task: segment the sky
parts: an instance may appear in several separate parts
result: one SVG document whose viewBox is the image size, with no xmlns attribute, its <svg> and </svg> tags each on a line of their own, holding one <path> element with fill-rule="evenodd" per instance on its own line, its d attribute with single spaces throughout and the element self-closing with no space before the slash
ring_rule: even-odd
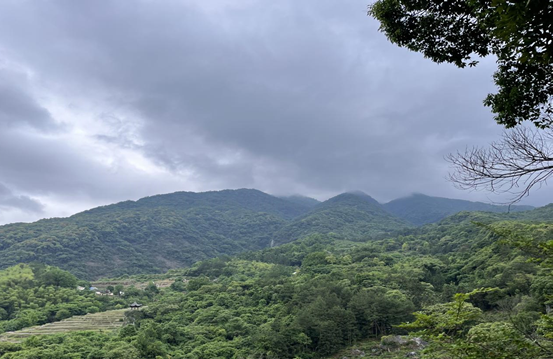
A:
<svg viewBox="0 0 553 359">
<path fill-rule="evenodd" d="M 392 45 L 378 29 L 378 23 L 366 15 L 368 0 L 283 0 L 270 2 L 258 0 L 105 0 L 54 0 L 44 1 L 6 0 L 0 1 L 0 224 L 69 215 L 93 207 L 156 194 L 180 191 L 203 191 L 233 188 L 254 188 L 276 195 L 302 194 L 322 200 L 345 191 L 362 190 L 382 202 L 415 193 L 488 202 L 506 199 L 486 192 L 458 191 L 446 178 L 450 167 L 443 156 L 468 147 L 485 145 L 501 136 L 502 129 L 482 102 L 488 92 L 493 92 L 494 59 L 485 59 L 476 68 L 460 69 L 448 64 L 437 65 L 421 55 Z M 546 187 L 532 192 L 522 203 L 540 206 L 549 203 L 553 190 Z"/>
</svg>

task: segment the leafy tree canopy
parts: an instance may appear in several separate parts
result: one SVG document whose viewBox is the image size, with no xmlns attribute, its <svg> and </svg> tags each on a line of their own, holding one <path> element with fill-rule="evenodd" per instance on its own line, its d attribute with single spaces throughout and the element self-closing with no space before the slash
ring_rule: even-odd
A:
<svg viewBox="0 0 553 359">
<path fill-rule="evenodd" d="M 139 300 L 148 306 L 139 311 L 128 311 L 128 324 L 115 333 L 76 332 L 33 337 L 20 344 L 0 341 L 0 359 L 56 358 L 199 359 L 223 358 L 227 359 L 250 358 L 280 359 L 344 357 L 337 352 L 360 342 L 370 343 L 382 336 L 412 333 L 427 342 L 428 346 L 416 355 L 422 359 L 439 358 L 475 359 L 480 358 L 551 359 L 553 351 L 553 316 L 549 309 L 553 303 L 553 282 L 548 259 L 553 205 L 532 211 L 516 213 L 460 213 L 437 224 L 407 229 L 362 243 L 334 234 L 315 234 L 281 246 L 243 253 L 238 257 L 225 256 L 196 263 L 191 268 L 176 269 L 164 274 L 140 275 L 140 281 L 147 282 L 170 278 L 176 281 L 171 287 L 159 289 L 150 284 L 148 289 L 124 288 L 125 297 L 97 296 L 91 292 L 45 284 L 38 279 L 44 270 L 60 271 L 50 267 L 19 265 L 0 272 L 0 329 L 9 330 L 61 319 L 69 315 L 107 309 L 123 300 Z M 392 359 L 406 358 L 405 351 L 390 352 L 386 351 L 378 357 Z M 141 292 L 145 297 L 135 299 Z"/>
<path fill-rule="evenodd" d="M 494 75 L 494 81 L 500 90 L 495 94 L 489 94 L 483 103 L 492 108 L 497 122 L 509 128 L 528 120 L 541 128 L 547 128 L 553 126 L 553 7 L 550 0 L 507 1 L 502 0 L 380 0 L 369 6 L 369 14 L 381 22 L 380 30 L 385 33 L 389 40 L 398 45 L 423 54 L 428 58 L 438 63 L 448 62 L 460 67 L 475 66 L 479 58 L 491 55 L 497 57 L 498 69 Z"/>
</svg>

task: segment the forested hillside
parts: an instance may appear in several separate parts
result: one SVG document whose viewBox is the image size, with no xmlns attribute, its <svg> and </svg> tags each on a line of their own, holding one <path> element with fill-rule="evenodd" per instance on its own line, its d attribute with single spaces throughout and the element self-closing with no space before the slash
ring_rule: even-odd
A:
<svg viewBox="0 0 553 359">
<path fill-rule="evenodd" d="M 262 249 L 278 243 L 288 242 L 313 233 L 337 232 L 358 239 L 396 229 L 405 223 L 383 211 L 379 204 L 365 195 L 344 194 L 320 204 L 315 200 L 298 196 L 278 198 L 256 190 L 243 189 L 201 193 L 181 192 L 144 198 L 137 201 L 128 201 L 92 209 L 67 218 L 48 219 L 28 224 L 13 224 L 0 227 L 0 269 L 17 264 L 38 261 L 68 270 L 80 277 L 90 279 L 124 274 L 153 273 L 190 265 L 197 261 L 226 254 L 230 255 L 250 250 Z"/>
<path fill-rule="evenodd" d="M 226 190 L 197 193 L 193 192 L 178 192 L 170 194 L 152 196 L 143 198 L 135 202 L 125 202 L 115 205 L 127 208 L 173 208 L 181 210 L 185 210 L 195 208 L 211 208 L 219 210 L 234 210 L 239 208 L 244 210 L 267 213 L 286 219 L 292 219 L 308 211 L 313 206 L 302 201 L 294 200 L 290 201 L 285 199 L 278 198 L 254 189 L 241 189 L 237 190 Z M 93 211 L 100 211 L 104 207 L 100 207 Z"/>
<path fill-rule="evenodd" d="M 345 193 L 332 198 L 314 207 L 312 211 L 292 221 L 274 235 L 276 244 L 286 243 L 310 234 L 319 233 L 323 234 L 334 233 L 346 236 L 351 240 L 369 239 L 373 236 L 410 226 L 407 222 L 394 216 L 386 211 L 376 200 L 362 192 Z"/>
<path fill-rule="evenodd" d="M 289 196 L 281 197 L 282 199 L 310 208 L 310 209 L 315 207 L 316 206 L 321 203 L 321 202 L 313 198 L 297 195 L 292 195 L 294 196 Z"/>
<path fill-rule="evenodd" d="M 444 218 L 462 211 L 474 211 L 495 212 L 499 213 L 527 211 L 534 208 L 530 206 L 514 205 L 509 208 L 508 206 L 492 205 L 486 203 L 427 196 L 422 194 L 413 194 L 411 196 L 397 199 L 383 205 L 385 209 L 396 216 L 405 220 L 415 225 L 421 225 L 438 222 Z"/>
<path fill-rule="evenodd" d="M 67 218 L 48 219 L 28 224 L 20 223 L 0 226 L 0 269 L 21 263 L 41 262 L 67 270 L 83 279 L 94 279 L 107 276 L 112 277 L 125 274 L 160 273 L 173 268 L 188 266 L 198 261 L 222 255 L 234 255 L 242 252 L 261 249 L 293 241 L 312 234 L 338 234 L 354 241 L 366 241 L 413 227 L 411 223 L 393 215 L 371 197 L 363 193 L 344 193 L 321 203 L 305 197 L 292 197 L 278 198 L 256 190 L 243 189 L 201 193 L 181 192 L 144 198 L 137 201 L 128 201 L 92 209 Z M 545 208 L 534 211 L 508 214 L 501 218 L 510 219 L 535 217 L 542 213 L 541 220 L 549 217 L 549 211 Z"/>
<path fill-rule="evenodd" d="M 358 342 L 372 338 L 370 356 L 393 358 L 397 346 L 379 343 L 381 336 L 413 333 L 429 342 L 424 350 L 416 349 L 415 358 L 515 358 L 522 359 L 549 358 L 553 350 L 553 318 L 547 311 L 553 297 L 551 242 L 553 217 L 549 208 L 529 212 L 524 221 L 508 219 L 515 214 L 461 213 L 439 223 L 366 243 L 349 241 L 347 236 L 317 234 L 279 247 L 244 253 L 237 257 L 223 257 L 200 262 L 190 268 L 172 271 L 162 276 L 177 280 L 138 316 L 136 325 L 124 327 L 117 335 L 76 333 L 55 337 L 35 338 L 22 344 L 0 345 L 1 359 L 23 359 L 47 354 L 51 357 L 110 358 L 137 358 L 233 359 L 259 357 L 270 359 L 326 358 Z M 396 358 L 405 358 L 402 351 Z"/>
<path fill-rule="evenodd" d="M 308 208 L 302 205 L 280 199 L 255 190 L 238 190 L 201 193 L 190 193 L 184 192 L 148 197 L 135 202 L 129 201 L 85 211 L 68 218 L 43 220 L 29 224 L 13 224 L 0 227 L 0 267 L 4 268 L 22 262 L 40 261 L 69 270 L 80 277 L 92 279 L 107 275 L 114 276 L 122 274 L 163 272 L 168 269 L 189 265 L 200 260 L 224 254 L 231 254 L 268 247 L 273 233 L 280 229 L 288 219 L 306 212 Z"/>
</svg>

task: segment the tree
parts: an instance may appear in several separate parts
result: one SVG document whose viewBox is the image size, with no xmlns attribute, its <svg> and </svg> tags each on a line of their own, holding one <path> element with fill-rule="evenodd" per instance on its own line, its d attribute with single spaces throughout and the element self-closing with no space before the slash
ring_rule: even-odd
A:
<svg viewBox="0 0 553 359">
<path fill-rule="evenodd" d="M 120 293 L 124 291 L 124 289 L 123 285 L 119 284 L 117 284 L 114 288 L 114 294 L 119 295 L 120 295 Z"/>
<path fill-rule="evenodd" d="M 63 308 L 56 312 L 55 319 L 58 321 L 60 321 L 64 319 L 68 318 L 72 316 L 72 314 L 68 309 L 64 308 Z"/>
<path fill-rule="evenodd" d="M 383 287 L 375 286 L 370 288 L 361 290 L 353 296 L 349 305 L 355 317 L 360 332 L 364 335 L 375 334 L 377 335 L 388 334 L 393 325 L 397 324 L 409 318 L 414 308 L 413 304 L 403 293 L 398 290 L 389 290 Z"/>
<path fill-rule="evenodd" d="M 165 354 L 165 349 L 163 343 L 159 339 L 159 328 L 157 325 L 150 323 L 141 331 L 137 337 L 135 346 L 139 351 L 142 358 L 149 358 L 153 359 Z"/>
<path fill-rule="evenodd" d="M 450 154 L 446 158 L 454 167 L 448 178 L 459 188 L 464 189 L 485 189 L 492 192 L 511 193 L 511 203 L 516 202 L 528 195 L 531 189 L 535 186 L 546 182 L 553 174 L 553 131 L 549 129 L 542 133 L 523 127 L 505 132 L 501 140 L 491 144 L 489 148 L 474 147 L 455 154 Z"/>
<path fill-rule="evenodd" d="M 59 287 L 72 288 L 76 287 L 77 283 L 77 278 L 69 272 L 62 270 L 56 267 L 49 267 L 40 277 L 40 279 L 44 285 L 51 285 Z"/>
<path fill-rule="evenodd" d="M 157 287 L 155 283 L 151 282 L 146 286 L 145 291 L 147 293 L 151 296 L 159 293 L 159 289 Z"/>
<path fill-rule="evenodd" d="M 475 58 L 493 55 L 497 57 L 498 69 L 494 75 L 494 80 L 499 89 L 498 93 L 489 95 L 483 103 L 492 108 L 497 122 L 508 127 L 513 127 L 528 119 L 540 128 L 552 127 L 553 121 L 553 73 L 552 69 L 553 53 L 553 8 L 550 0 L 509 1 L 503 0 L 380 0 L 369 6 L 369 14 L 381 22 L 380 30 L 385 33 L 389 40 L 398 45 L 423 54 L 436 63 L 449 62 L 459 67 L 474 66 L 479 62 Z"/>
<path fill-rule="evenodd" d="M 512 128 L 528 120 L 541 129 L 553 128 L 553 7 L 550 0 L 529 0 L 521 1 L 493 0 L 380 0 L 369 6 L 369 14 L 381 22 L 380 28 L 391 42 L 422 54 L 436 63 L 449 62 L 461 68 L 476 66 L 479 58 L 491 55 L 496 56 L 498 68 L 493 77 L 498 89 L 497 93 L 488 95 L 483 103 L 495 112 L 495 120 L 507 128 Z M 515 191 L 511 204 L 527 195 L 532 187 L 545 182 L 553 169 L 553 153 L 548 144 L 552 139 L 550 131 L 544 135 L 528 130 L 505 132 L 502 141 L 492 143 L 489 149 L 474 148 L 447 157 L 455 167 L 450 179 L 461 188 L 478 189 L 483 188 L 493 191 Z"/>
</svg>

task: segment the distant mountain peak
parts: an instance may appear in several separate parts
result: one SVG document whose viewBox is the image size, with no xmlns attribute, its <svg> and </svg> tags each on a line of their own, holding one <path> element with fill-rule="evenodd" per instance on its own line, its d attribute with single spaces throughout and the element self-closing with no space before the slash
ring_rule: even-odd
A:
<svg viewBox="0 0 553 359">
<path fill-rule="evenodd" d="M 414 194 L 394 200 L 384 204 L 384 208 L 391 213 L 412 223 L 418 225 L 422 225 L 437 222 L 447 217 L 463 211 L 505 212 L 508 212 L 508 207 L 479 202 L 475 202 L 464 200 L 430 196 L 420 193 L 412 193 Z M 511 206 L 509 211 L 514 212 L 524 211 L 534 208 L 530 206 Z"/>
<path fill-rule="evenodd" d="M 275 235 L 275 243 L 280 244 L 288 242 L 316 233 L 323 234 L 333 233 L 355 240 L 365 239 L 401 228 L 405 228 L 411 226 L 407 222 L 391 214 L 383 208 L 381 204 L 365 193 L 360 191 L 341 193 L 325 201 L 316 206 L 308 213 L 293 220 Z"/>
<path fill-rule="evenodd" d="M 344 192 L 346 194 L 351 194 L 361 196 L 367 196 L 371 197 L 369 195 L 364 192 L 360 190 L 353 190 Z"/>
<path fill-rule="evenodd" d="M 359 201 L 368 202 L 372 204 L 380 206 L 380 203 L 373 198 L 369 195 L 361 191 L 351 191 L 349 192 L 345 192 L 329 199 L 322 204 L 327 203 L 350 202 L 354 202 Z"/>
</svg>

